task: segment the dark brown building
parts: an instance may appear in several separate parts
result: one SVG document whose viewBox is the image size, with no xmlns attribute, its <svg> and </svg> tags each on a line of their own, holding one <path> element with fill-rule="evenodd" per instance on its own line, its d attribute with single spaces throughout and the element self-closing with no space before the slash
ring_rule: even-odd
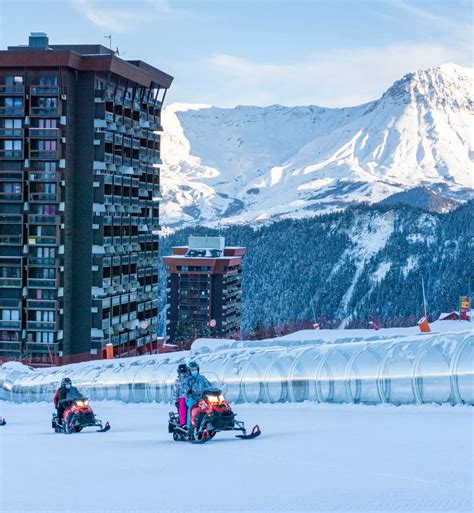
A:
<svg viewBox="0 0 474 513">
<path fill-rule="evenodd" d="M 31 34 L 28 46 L 9 47 L 7 51 L 0 51 L 0 359 L 21 356 L 47 359 L 54 355 L 95 354 L 109 341 L 119 348 L 134 348 L 156 337 L 157 327 L 159 201 L 160 197 L 160 109 L 173 77 L 141 61 L 124 61 L 102 45 L 50 45 L 45 33 Z"/>
<path fill-rule="evenodd" d="M 168 275 L 167 284 L 168 299 L 167 322 L 167 339 L 171 341 L 187 340 L 202 336 L 233 337 L 240 332 L 242 262 L 245 252 L 245 247 L 225 247 L 225 239 L 221 237 L 191 237 L 187 246 L 172 248 L 172 256 L 162 257 Z"/>
</svg>

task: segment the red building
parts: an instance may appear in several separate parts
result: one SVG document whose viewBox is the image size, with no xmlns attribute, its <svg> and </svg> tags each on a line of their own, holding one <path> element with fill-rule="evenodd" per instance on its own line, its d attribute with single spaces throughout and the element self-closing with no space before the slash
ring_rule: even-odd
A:
<svg viewBox="0 0 474 513">
<path fill-rule="evenodd" d="M 167 322 L 167 339 L 171 341 L 187 340 L 202 336 L 232 337 L 238 334 L 240 329 L 242 260 L 245 253 L 245 247 L 225 247 L 225 239 L 221 237 L 196 237 L 190 236 L 188 242 L 188 246 L 172 247 L 172 255 L 162 258 L 168 275 L 167 284 L 168 299 Z"/>
</svg>

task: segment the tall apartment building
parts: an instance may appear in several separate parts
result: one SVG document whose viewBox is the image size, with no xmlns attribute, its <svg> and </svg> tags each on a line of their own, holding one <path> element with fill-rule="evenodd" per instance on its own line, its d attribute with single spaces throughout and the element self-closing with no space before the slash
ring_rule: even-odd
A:
<svg viewBox="0 0 474 513">
<path fill-rule="evenodd" d="M 200 336 L 213 335 L 220 337 L 231 337 L 237 335 L 240 330 L 242 262 L 245 252 L 245 247 L 225 247 L 225 237 L 196 237 L 190 236 L 188 242 L 188 246 L 172 247 L 172 255 L 162 258 L 168 275 L 167 280 L 168 303 L 167 316 L 167 339 L 171 341 L 188 339 Z"/>
<path fill-rule="evenodd" d="M 158 245 L 160 184 L 160 113 L 165 94 L 173 78 L 143 61 L 124 61 L 103 45 L 50 45 L 45 33 L 33 33 L 27 46 L 14 46 L 0 52 L 0 359 L 20 356 L 47 359 L 54 355 L 72 355 L 97 353 L 107 341 L 121 348 L 139 346 L 157 336 Z"/>
</svg>

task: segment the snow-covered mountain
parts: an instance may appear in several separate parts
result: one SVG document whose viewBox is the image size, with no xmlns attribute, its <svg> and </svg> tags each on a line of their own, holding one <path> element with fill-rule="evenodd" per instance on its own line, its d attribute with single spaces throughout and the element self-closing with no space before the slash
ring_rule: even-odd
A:
<svg viewBox="0 0 474 513">
<path fill-rule="evenodd" d="M 473 197 L 474 145 L 472 135 L 474 104 L 472 96 L 474 70 L 451 64 L 446 64 L 435 68 L 408 74 L 387 90 L 380 99 L 357 107 L 330 109 L 315 106 L 287 107 L 276 105 L 268 107 L 239 106 L 227 109 L 204 105 L 172 104 L 163 111 L 164 136 L 162 142 L 163 166 L 161 179 L 163 199 L 161 210 L 162 224 L 171 228 L 195 224 L 208 225 L 255 222 L 291 217 L 298 218 L 338 209 L 361 202 L 376 203 L 394 194 L 422 186 L 456 202 Z"/>
</svg>

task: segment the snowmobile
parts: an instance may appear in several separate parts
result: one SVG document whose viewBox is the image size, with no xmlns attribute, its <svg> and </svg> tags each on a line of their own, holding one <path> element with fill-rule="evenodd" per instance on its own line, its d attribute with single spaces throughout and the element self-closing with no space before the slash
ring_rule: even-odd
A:
<svg viewBox="0 0 474 513">
<path fill-rule="evenodd" d="M 261 431 L 258 425 L 254 426 L 250 434 L 247 433 L 244 422 L 235 419 L 236 415 L 232 410 L 230 404 L 226 402 L 221 391 L 205 391 L 200 399 L 191 409 L 190 415 L 191 421 L 191 428 L 188 430 L 180 425 L 178 412 L 169 412 L 168 432 L 172 434 L 175 441 L 188 441 L 192 443 L 204 443 L 212 439 L 218 432 L 225 431 L 239 431 L 242 433 L 235 437 L 242 439 L 254 439 L 260 435 Z"/>
<path fill-rule="evenodd" d="M 0 417 L 0 426 L 2 426 L 6 425 L 6 420 L 4 418 Z"/>
<path fill-rule="evenodd" d="M 57 413 L 54 413 L 52 419 L 52 427 L 56 433 L 66 433 L 68 434 L 82 431 L 83 428 L 90 427 L 99 427 L 98 432 L 105 432 L 110 429 L 110 425 L 107 421 L 104 426 L 101 420 L 96 419 L 94 412 L 90 406 L 87 398 L 82 397 L 72 400 L 64 412 L 62 425 L 58 421 L 58 417 Z"/>
</svg>

